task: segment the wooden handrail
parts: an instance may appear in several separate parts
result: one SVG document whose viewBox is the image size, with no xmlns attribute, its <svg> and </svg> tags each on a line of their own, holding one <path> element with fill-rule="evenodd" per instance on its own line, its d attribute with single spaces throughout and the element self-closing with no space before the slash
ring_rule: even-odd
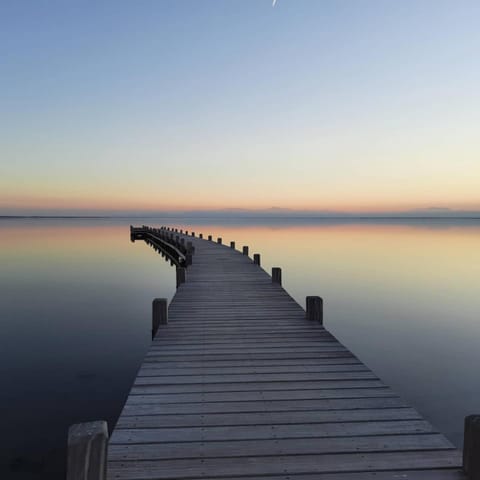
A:
<svg viewBox="0 0 480 480">
<path fill-rule="evenodd" d="M 187 261 L 189 253 L 185 247 L 176 244 L 176 242 L 168 238 L 167 231 L 163 226 L 161 229 L 155 229 L 147 226 L 137 227 L 130 226 L 131 240 L 142 239 L 148 244 L 154 245 L 162 251 L 168 259 L 178 267 L 183 267 L 187 266 L 189 262 Z"/>
</svg>

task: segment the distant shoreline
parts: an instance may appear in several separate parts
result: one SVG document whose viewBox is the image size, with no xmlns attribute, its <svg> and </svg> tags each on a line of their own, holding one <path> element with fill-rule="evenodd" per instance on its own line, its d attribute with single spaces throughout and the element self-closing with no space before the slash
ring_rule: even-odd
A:
<svg viewBox="0 0 480 480">
<path fill-rule="evenodd" d="M 480 214 L 469 216 L 460 215 L 440 216 L 390 215 L 381 216 L 369 215 L 364 215 L 358 216 L 345 214 L 345 215 L 318 216 L 314 215 L 309 216 L 303 215 L 218 215 L 194 215 L 180 214 L 176 215 L 168 214 L 163 215 L 121 215 L 117 216 L 69 215 L 0 215 L 0 220 L 11 219 L 194 219 L 209 219 L 213 220 L 226 219 L 236 220 L 245 219 L 254 219 L 258 220 L 262 219 L 291 220 L 299 219 L 308 220 L 405 220 L 480 220 Z"/>
</svg>

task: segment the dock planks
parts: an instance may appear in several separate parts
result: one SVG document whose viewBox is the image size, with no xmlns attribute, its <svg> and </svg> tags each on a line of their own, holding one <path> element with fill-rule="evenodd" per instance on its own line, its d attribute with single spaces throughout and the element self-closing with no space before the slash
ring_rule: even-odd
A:
<svg viewBox="0 0 480 480">
<path fill-rule="evenodd" d="M 179 287 L 169 307 L 169 324 L 161 325 L 144 360 L 110 440 L 108 459 L 108 478 L 123 480 L 159 479 L 316 480 L 387 480 L 394 479 L 455 480 L 463 478 L 460 453 L 438 432 L 319 324 L 306 320 L 304 310 L 262 269 L 242 253 L 215 242 L 188 237 L 195 248 L 192 265 L 188 267 L 185 283 Z"/>
</svg>

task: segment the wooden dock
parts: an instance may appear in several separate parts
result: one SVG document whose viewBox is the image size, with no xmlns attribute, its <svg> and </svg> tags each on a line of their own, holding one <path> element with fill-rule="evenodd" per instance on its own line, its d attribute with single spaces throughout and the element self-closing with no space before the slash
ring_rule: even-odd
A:
<svg viewBox="0 0 480 480">
<path fill-rule="evenodd" d="M 143 479 L 330 480 L 416 479 L 455 480 L 464 478 L 461 453 L 413 408 L 407 404 L 322 326 L 316 301 L 308 315 L 318 320 L 309 320 L 304 309 L 281 287 L 278 269 L 273 278 L 261 268 L 259 255 L 253 261 L 246 253 L 220 243 L 165 229 L 150 229 L 150 235 L 138 236 L 160 251 L 155 236 L 178 247 L 178 258 L 170 252 L 167 258 L 180 269 L 185 268 L 181 256 L 193 251 L 192 260 L 168 309 L 168 324 L 160 312 L 160 325 L 135 381 L 109 442 L 107 478 L 123 480 Z"/>
</svg>

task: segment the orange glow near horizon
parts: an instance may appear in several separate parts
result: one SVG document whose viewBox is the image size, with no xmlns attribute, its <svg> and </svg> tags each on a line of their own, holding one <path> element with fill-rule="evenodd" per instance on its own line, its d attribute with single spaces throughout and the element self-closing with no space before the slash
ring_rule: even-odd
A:
<svg viewBox="0 0 480 480">
<path fill-rule="evenodd" d="M 314 213 L 323 211 L 335 213 L 350 212 L 356 214 L 365 213 L 400 212 L 419 209 L 446 209 L 472 211 L 480 211 L 480 202 L 474 200 L 470 201 L 456 201 L 448 202 L 444 200 L 420 201 L 402 201 L 364 202 L 351 200 L 322 202 L 318 204 L 308 204 L 300 202 L 242 202 L 236 203 L 227 199 L 221 202 L 197 201 L 188 202 L 184 201 L 167 200 L 135 199 L 131 200 L 110 198 L 84 199 L 53 198 L 49 199 L 31 197 L 20 199 L 11 199 L 0 203 L 0 213 L 10 210 L 15 210 L 27 213 L 32 211 L 47 210 L 65 211 L 106 212 L 122 212 L 131 213 L 142 212 L 146 213 L 196 211 L 205 212 L 223 210 L 251 210 L 252 212 L 273 209 L 281 209 Z"/>
</svg>

